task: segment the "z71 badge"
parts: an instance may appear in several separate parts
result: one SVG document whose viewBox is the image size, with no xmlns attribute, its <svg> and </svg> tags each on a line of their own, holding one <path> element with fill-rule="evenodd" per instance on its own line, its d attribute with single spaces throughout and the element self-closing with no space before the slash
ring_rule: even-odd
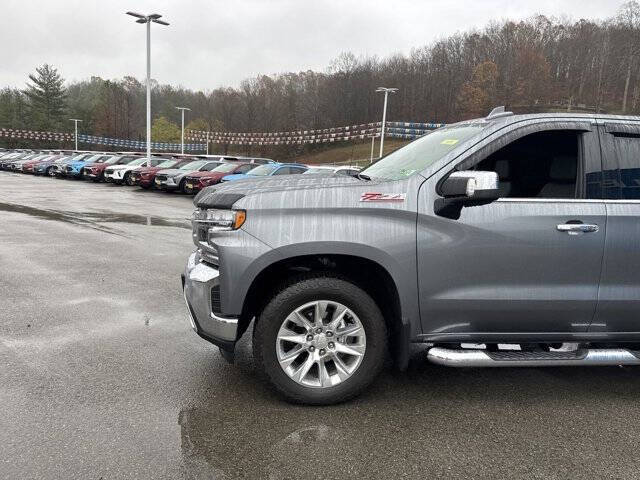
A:
<svg viewBox="0 0 640 480">
<path fill-rule="evenodd" d="M 363 202 L 401 202 L 405 201 L 406 193 L 395 193 L 391 194 L 381 193 L 362 193 L 360 201 Z"/>
</svg>

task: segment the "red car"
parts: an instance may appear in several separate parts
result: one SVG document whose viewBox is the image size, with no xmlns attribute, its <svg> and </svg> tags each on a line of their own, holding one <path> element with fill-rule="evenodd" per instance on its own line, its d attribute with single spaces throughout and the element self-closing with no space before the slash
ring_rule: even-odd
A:
<svg viewBox="0 0 640 480">
<path fill-rule="evenodd" d="M 83 175 L 84 179 L 90 179 L 96 182 L 104 181 L 104 172 L 107 166 L 114 165 L 120 165 L 128 163 L 139 157 L 134 156 L 116 155 L 111 156 L 105 156 L 90 164 L 83 168 Z"/>
<path fill-rule="evenodd" d="M 253 163 L 244 163 L 234 162 L 232 163 L 225 163 L 209 171 L 194 172 L 185 177 L 185 189 L 186 193 L 196 193 L 205 187 L 219 183 L 224 176 L 232 174 L 243 174 L 260 165 Z"/>
<path fill-rule="evenodd" d="M 58 158 L 59 155 L 52 154 L 47 156 L 42 157 L 38 157 L 34 160 L 26 162 L 22 166 L 22 172 L 25 173 L 33 174 L 37 165 L 42 162 L 48 161 L 54 158 Z"/>
<path fill-rule="evenodd" d="M 132 185 L 138 185 L 143 188 L 148 189 L 153 187 L 156 174 L 159 170 L 170 168 L 178 168 L 192 160 L 183 160 L 168 158 L 166 160 L 153 167 L 139 167 L 133 170 L 130 175 Z"/>
</svg>

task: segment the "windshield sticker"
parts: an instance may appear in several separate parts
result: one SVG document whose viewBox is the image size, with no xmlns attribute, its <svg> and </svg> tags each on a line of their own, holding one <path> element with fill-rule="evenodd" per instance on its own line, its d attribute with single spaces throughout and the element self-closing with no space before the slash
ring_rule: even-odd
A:
<svg viewBox="0 0 640 480">
<path fill-rule="evenodd" d="M 442 141 L 441 144 L 446 145 L 456 145 L 454 144 L 458 143 L 458 139 L 446 139 Z"/>
<path fill-rule="evenodd" d="M 406 198 L 406 193 L 384 194 L 386 193 L 363 193 L 361 196 L 360 202 L 404 202 Z"/>
</svg>

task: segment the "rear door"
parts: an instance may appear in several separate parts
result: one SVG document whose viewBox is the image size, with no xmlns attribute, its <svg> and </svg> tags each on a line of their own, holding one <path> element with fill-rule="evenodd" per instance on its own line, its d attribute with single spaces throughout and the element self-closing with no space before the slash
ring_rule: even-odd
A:
<svg viewBox="0 0 640 480">
<path fill-rule="evenodd" d="M 633 333 L 640 335 L 640 122 L 618 121 L 609 121 L 599 128 L 600 133 L 604 175 L 603 194 L 607 212 L 607 231 L 597 312 L 590 330 L 594 332 Z"/>
</svg>

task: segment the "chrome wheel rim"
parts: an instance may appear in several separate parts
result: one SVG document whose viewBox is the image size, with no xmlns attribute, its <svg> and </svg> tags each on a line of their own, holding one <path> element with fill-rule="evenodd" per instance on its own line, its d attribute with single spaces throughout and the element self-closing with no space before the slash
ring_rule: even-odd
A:
<svg viewBox="0 0 640 480">
<path fill-rule="evenodd" d="M 329 388 L 344 382 L 353 375 L 360 365 L 364 357 L 366 349 L 366 336 L 364 328 L 358 316 L 350 309 L 338 302 L 326 300 L 320 300 L 307 303 L 297 308 L 287 316 L 281 325 L 277 335 L 276 344 L 277 359 L 284 372 L 297 383 L 311 388 Z"/>
</svg>

